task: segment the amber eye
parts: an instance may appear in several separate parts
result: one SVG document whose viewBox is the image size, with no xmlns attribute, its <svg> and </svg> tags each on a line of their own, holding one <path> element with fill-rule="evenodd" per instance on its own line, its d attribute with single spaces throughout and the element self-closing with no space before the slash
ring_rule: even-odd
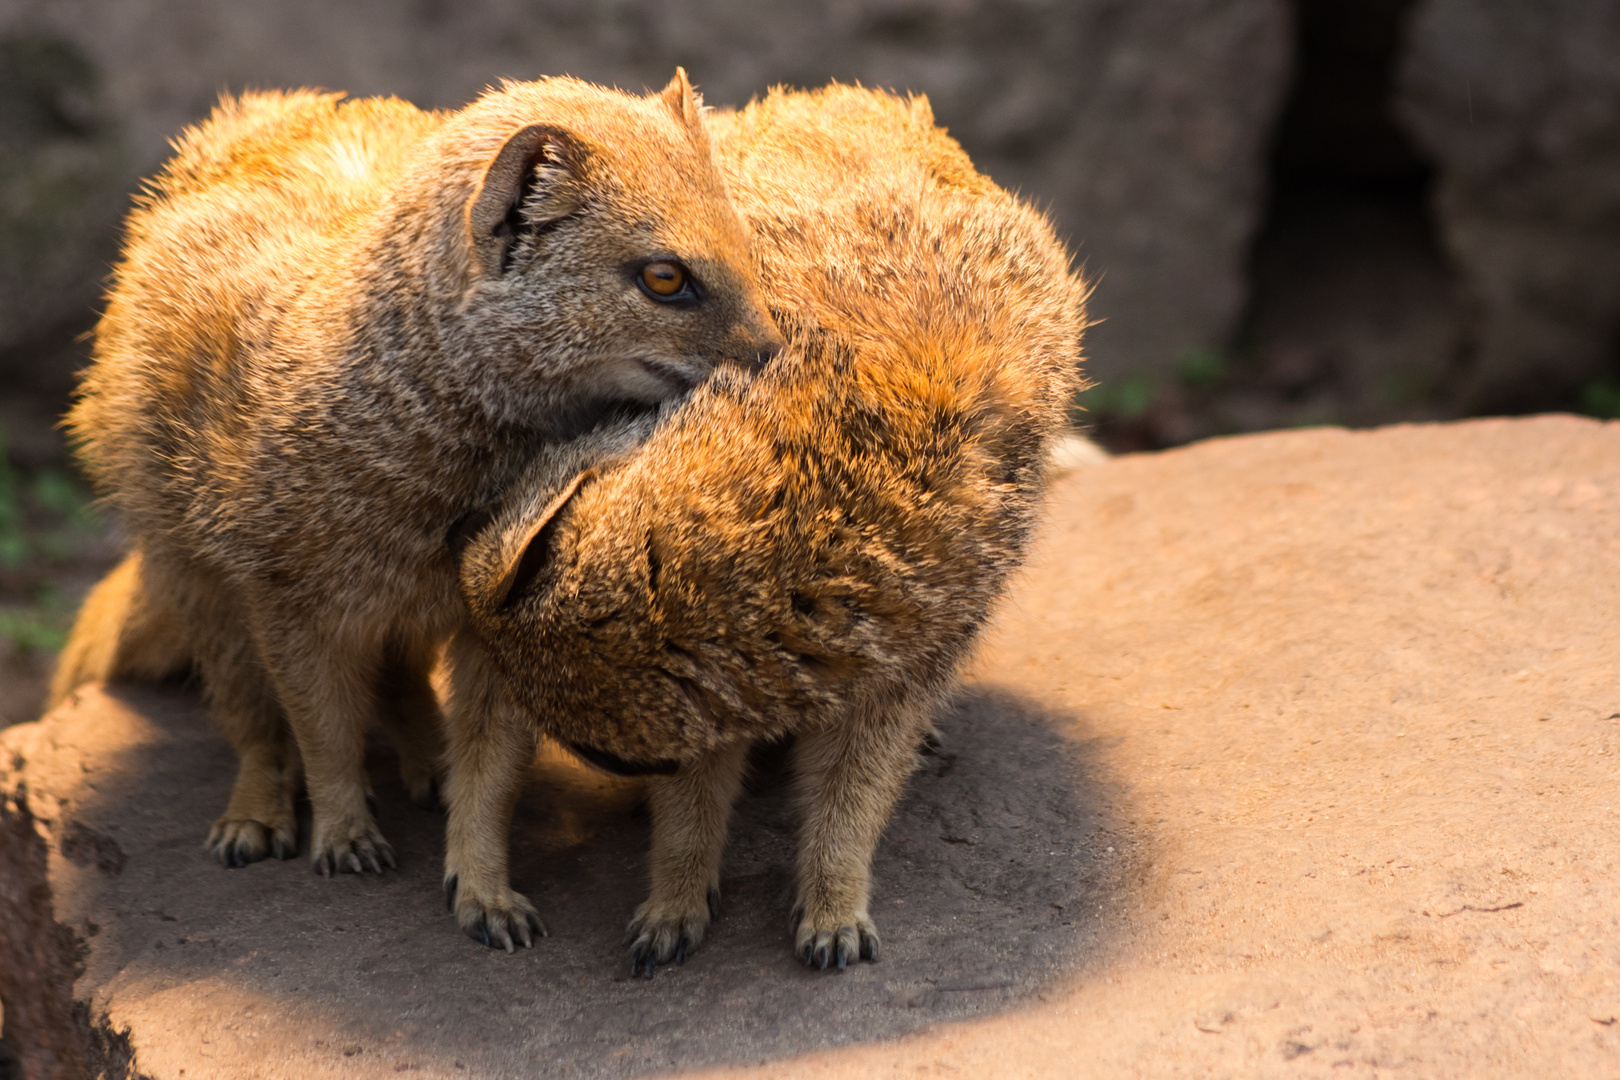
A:
<svg viewBox="0 0 1620 1080">
<path fill-rule="evenodd" d="M 685 270 L 674 262 L 661 260 L 649 263 L 641 270 L 641 279 L 646 289 L 657 297 L 664 298 L 674 297 L 686 287 L 687 277 Z"/>
</svg>

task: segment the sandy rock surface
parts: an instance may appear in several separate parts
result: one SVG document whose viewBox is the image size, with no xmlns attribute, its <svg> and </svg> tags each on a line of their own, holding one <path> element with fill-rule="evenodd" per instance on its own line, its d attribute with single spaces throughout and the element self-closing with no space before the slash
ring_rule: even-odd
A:
<svg viewBox="0 0 1620 1080">
<path fill-rule="evenodd" d="M 403 871 L 382 879 L 316 880 L 301 860 L 225 871 L 209 863 L 199 844 L 228 787 L 232 756 L 184 693 L 94 689 L 51 718 L 0 735 L 0 906 L 0 959 L 8 1026 L 24 994 L 42 1025 L 77 1002 L 86 1029 L 61 1030 L 62 1052 L 108 1063 L 118 1077 L 631 1076 L 707 1069 L 761 1076 L 1599 1076 L 1620 1063 L 1620 901 L 1615 768 L 1620 749 L 1620 426 L 1555 417 L 1352 432 L 1323 430 L 1245 437 L 1076 468 L 1059 480 L 1039 553 L 1004 606 L 943 729 L 942 755 L 925 758 L 877 857 L 875 906 L 885 959 L 836 976 L 806 973 L 789 956 L 786 920 L 791 823 L 779 762 L 764 754 L 739 818 L 721 922 L 685 967 L 630 981 L 618 935 L 640 893 L 645 832 L 635 789 L 544 758 L 514 828 L 515 880 L 542 907 L 554 936 L 513 957 L 472 946 L 444 916 L 437 891 L 440 823 L 405 804 L 381 746 L 372 760 L 382 826 L 401 852 Z M 55 918 L 21 935 L 13 911 L 29 912 L 26 874 L 48 866 Z M 27 964 L 74 965 L 83 973 L 56 1005 Z M 28 1076 L 55 1076 L 41 1055 Z"/>
</svg>

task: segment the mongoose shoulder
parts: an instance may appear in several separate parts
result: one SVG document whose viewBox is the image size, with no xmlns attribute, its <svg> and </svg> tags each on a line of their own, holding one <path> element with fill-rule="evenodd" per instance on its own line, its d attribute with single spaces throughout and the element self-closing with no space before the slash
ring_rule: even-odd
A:
<svg viewBox="0 0 1620 1080">
<path fill-rule="evenodd" d="M 209 119 L 186 133 L 135 209 L 70 427 L 90 475 L 130 527 L 130 560 L 98 590 L 65 654 L 57 694 L 88 678 L 148 675 L 154 661 L 142 627 L 188 627 L 172 658 L 192 663 L 243 763 L 230 805 L 210 836 L 227 865 L 295 849 L 292 800 L 302 773 L 315 811 L 311 852 L 318 869 L 373 869 L 393 859 L 366 806 L 360 732 L 376 712 L 396 735 L 412 795 L 431 799 L 440 739 L 428 674 L 444 638 L 463 616 L 445 535 L 507 484 L 538 447 L 569 437 L 624 408 L 648 408 L 689 391 L 725 360 L 753 367 L 780 345 L 748 254 L 748 238 L 715 165 L 699 101 L 681 72 L 663 92 L 639 98 L 565 78 L 502 85 L 458 112 L 423 112 L 403 102 L 304 92 L 225 98 Z"/>
<path fill-rule="evenodd" d="M 919 100 L 836 86 L 813 94 L 776 93 L 717 123 L 717 149 L 753 238 L 762 281 L 789 343 L 773 365 L 753 380 L 720 375 L 656 424 L 605 431 L 545 452 L 461 559 L 471 627 L 451 644 L 458 661 L 451 706 L 447 883 L 462 927 L 496 945 L 526 939 L 533 908 L 504 881 L 506 832 L 521 759 L 539 732 L 610 769 L 653 774 L 652 894 L 631 923 L 632 967 L 646 971 L 697 946 L 707 925 L 727 818 L 749 742 L 794 731 L 805 822 L 801 839 L 795 946 L 807 962 L 842 965 L 879 947 L 867 909 L 870 854 L 911 765 L 919 739 L 1027 544 L 1039 508 L 1047 449 L 1078 383 L 1084 288 L 1045 217 L 980 177 Z"/>
</svg>

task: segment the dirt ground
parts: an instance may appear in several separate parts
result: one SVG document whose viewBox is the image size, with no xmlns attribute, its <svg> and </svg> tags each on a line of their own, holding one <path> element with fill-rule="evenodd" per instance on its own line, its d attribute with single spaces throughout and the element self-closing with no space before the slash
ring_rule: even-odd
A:
<svg viewBox="0 0 1620 1080">
<path fill-rule="evenodd" d="M 0 735 L 0 790 L 26 795 L 47 849 L 56 920 L 88 950 L 74 991 L 116 1076 L 762 1076 L 1600 1076 L 1620 1064 L 1620 856 L 1615 839 L 1615 755 L 1620 753 L 1620 425 L 1552 417 L 1348 432 L 1332 429 L 1248 436 L 1077 468 L 1057 484 L 1039 552 L 1002 609 L 943 727 L 943 753 L 923 760 L 874 866 L 884 961 L 832 976 L 803 971 L 790 956 L 786 924 L 791 820 L 778 755 L 761 755 L 724 877 L 726 904 L 715 934 L 682 968 L 630 981 L 617 934 L 639 897 L 645 828 L 635 790 L 550 757 L 540 763 L 514 832 L 517 880 L 551 920 L 553 937 L 513 957 L 472 946 L 443 915 L 437 892 L 439 821 L 403 803 L 384 747 L 373 754 L 383 823 L 404 865 L 385 879 L 316 880 L 300 860 L 228 872 L 210 864 L 199 843 L 229 784 L 230 754 L 183 693 L 93 690 L 45 722 Z"/>
</svg>

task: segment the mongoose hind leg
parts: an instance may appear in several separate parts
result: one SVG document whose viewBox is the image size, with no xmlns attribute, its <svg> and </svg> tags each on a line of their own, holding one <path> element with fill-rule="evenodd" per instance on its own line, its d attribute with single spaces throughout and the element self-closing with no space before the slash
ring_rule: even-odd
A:
<svg viewBox="0 0 1620 1080">
<path fill-rule="evenodd" d="M 301 766 L 281 712 L 240 612 L 220 583 L 201 568 L 136 551 L 127 556 L 84 600 L 52 687 L 53 705 L 79 684 L 96 679 L 154 681 L 197 668 L 214 718 L 235 749 L 239 764 L 227 810 L 210 828 L 206 844 L 223 866 L 239 867 L 266 857 L 291 858 L 298 848 L 294 806 Z"/>
<path fill-rule="evenodd" d="M 395 643 L 388 648 L 378 677 L 377 698 L 380 719 L 399 753 L 401 776 L 412 803 L 425 809 L 441 809 L 440 790 L 441 771 L 445 750 L 443 717 L 430 679 L 438 651 L 426 642 Z"/>
<path fill-rule="evenodd" d="M 447 906 L 463 930 L 476 941 L 512 952 L 516 944 L 532 948 L 534 937 L 548 934 L 533 903 L 509 887 L 508 832 L 516 801 L 538 746 L 534 725 L 507 699 L 500 679 L 470 632 L 464 631 L 453 638 L 449 652 L 451 663 L 451 697 L 446 717 L 447 737 L 445 790 L 447 818 L 444 886 Z"/>
<path fill-rule="evenodd" d="M 196 661 L 190 621 L 185 617 L 184 596 L 171 595 L 166 586 L 174 586 L 159 572 L 156 577 L 139 550 L 130 553 L 90 591 L 80 607 L 67 642 L 59 655 L 46 706 L 54 709 L 77 687 L 87 682 L 125 679 L 154 682 L 185 673 Z"/>
<path fill-rule="evenodd" d="M 346 639 L 317 624 L 279 612 L 280 618 L 264 619 L 262 610 L 256 637 L 301 756 L 313 815 L 310 850 L 313 870 L 328 878 L 340 872 L 379 873 L 398 864 L 393 850 L 378 828 L 368 806 L 368 784 L 364 768 L 364 730 L 376 712 L 375 673 L 381 669 L 382 647 L 363 640 Z"/>
<path fill-rule="evenodd" d="M 922 702 L 904 701 L 836 725 L 799 733 L 795 761 L 798 785 L 804 817 L 799 840 L 797 901 L 792 917 L 795 952 L 807 966 L 841 969 L 856 959 L 877 960 L 881 940 L 868 912 L 871 858 L 878 840 L 916 760 L 916 748 L 929 723 L 930 711 Z"/>
<path fill-rule="evenodd" d="M 238 754 L 238 770 L 226 810 L 211 826 L 206 845 L 226 868 L 242 867 L 271 855 L 279 859 L 292 859 L 298 849 L 295 801 L 301 778 L 301 763 L 286 720 L 243 619 L 222 593 L 215 593 L 212 603 L 197 604 L 198 625 L 208 631 L 198 635 L 197 659 L 211 714 Z"/>
<path fill-rule="evenodd" d="M 652 977 L 657 963 L 680 962 L 701 944 L 719 902 L 719 871 L 732 808 L 742 780 L 750 742 L 738 739 L 715 752 L 683 764 L 675 775 L 648 778 L 652 817 L 650 897 L 637 908 L 624 939 L 631 952 L 631 973 Z"/>
</svg>

